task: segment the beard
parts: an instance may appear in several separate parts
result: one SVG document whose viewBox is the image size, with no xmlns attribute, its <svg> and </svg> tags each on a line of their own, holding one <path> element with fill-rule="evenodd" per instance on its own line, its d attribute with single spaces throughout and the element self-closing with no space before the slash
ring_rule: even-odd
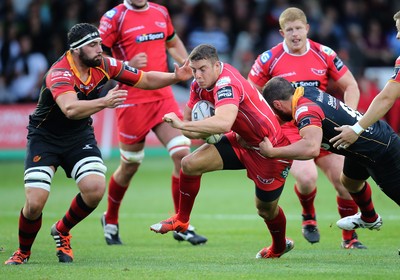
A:
<svg viewBox="0 0 400 280">
<path fill-rule="evenodd" d="M 101 65 L 101 58 L 95 58 L 97 57 L 90 59 L 86 54 L 86 53 L 81 50 L 79 54 L 79 58 L 83 64 L 87 66 L 88 67 L 97 67 Z"/>
</svg>

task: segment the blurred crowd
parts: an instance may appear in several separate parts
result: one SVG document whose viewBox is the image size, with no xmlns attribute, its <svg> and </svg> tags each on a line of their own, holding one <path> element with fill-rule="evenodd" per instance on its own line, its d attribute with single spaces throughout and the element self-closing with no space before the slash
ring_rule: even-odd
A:
<svg viewBox="0 0 400 280">
<path fill-rule="evenodd" d="M 400 8 L 400 1 L 392 0 L 348 0 L 344 1 L 326 0 L 176 0 L 155 0 L 151 1 L 167 6 L 177 32 L 189 50 L 201 43 L 210 43 L 217 48 L 222 60 L 235 66 L 246 77 L 257 55 L 282 41 L 279 31 L 278 19 L 281 12 L 288 7 L 295 6 L 303 9 L 307 15 L 310 26 L 309 38 L 333 48 L 350 69 L 359 82 L 362 95 L 360 106 L 362 112 L 379 90 L 376 81 L 365 78 L 364 71 L 367 67 L 393 67 L 395 59 L 400 55 L 400 42 L 396 41 L 396 28 L 392 17 Z M 114 6 L 124 1 L 120 0 L 1 0 L 0 5 L 0 103 L 20 103 L 33 102 L 37 100 L 43 76 L 51 64 L 67 50 L 66 36 L 69 29 L 78 22 L 89 22 L 97 25 L 102 15 Z"/>
</svg>

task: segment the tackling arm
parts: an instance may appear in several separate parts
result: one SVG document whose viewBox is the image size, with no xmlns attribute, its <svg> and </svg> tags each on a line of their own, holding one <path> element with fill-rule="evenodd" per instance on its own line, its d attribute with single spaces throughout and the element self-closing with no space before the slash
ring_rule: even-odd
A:
<svg viewBox="0 0 400 280">
<path fill-rule="evenodd" d="M 298 141 L 289 145 L 280 147 L 273 147 L 271 143 L 267 137 L 264 138 L 264 141 L 259 144 L 261 154 L 267 157 L 274 158 L 281 158 L 301 160 L 306 160 L 314 158 L 319 156 L 322 139 L 322 128 L 315 126 L 308 126 L 300 130 L 300 134 L 302 138 Z"/>
</svg>

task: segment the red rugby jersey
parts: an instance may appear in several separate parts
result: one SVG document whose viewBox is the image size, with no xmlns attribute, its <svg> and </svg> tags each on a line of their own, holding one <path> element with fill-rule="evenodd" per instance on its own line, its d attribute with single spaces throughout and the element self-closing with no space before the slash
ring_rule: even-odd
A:
<svg viewBox="0 0 400 280">
<path fill-rule="evenodd" d="M 157 71 L 168 72 L 166 48 L 166 41 L 171 40 L 175 34 L 173 26 L 167 9 L 163 6 L 154 3 L 148 2 L 148 8 L 144 10 L 136 10 L 130 9 L 122 3 L 107 12 L 101 17 L 99 29 L 103 44 L 111 49 L 113 57 L 125 61 L 129 60 L 135 55 L 142 52 L 146 53 L 148 58 L 147 67 L 140 69 L 146 71 Z M 173 96 L 171 87 L 149 91 L 122 85 L 120 87 L 134 93 L 130 94 L 125 104 L 140 103 L 150 102 L 165 99 Z"/>
<path fill-rule="evenodd" d="M 307 51 L 302 55 L 289 54 L 286 44 L 282 42 L 271 49 L 259 55 L 252 67 L 248 77 L 253 83 L 261 87 L 273 77 L 277 76 L 285 78 L 292 83 L 295 87 L 302 86 L 313 86 L 325 91 L 328 85 L 328 79 L 331 78 L 336 81 L 348 71 L 347 67 L 332 49 L 308 39 L 307 46 Z"/>
</svg>

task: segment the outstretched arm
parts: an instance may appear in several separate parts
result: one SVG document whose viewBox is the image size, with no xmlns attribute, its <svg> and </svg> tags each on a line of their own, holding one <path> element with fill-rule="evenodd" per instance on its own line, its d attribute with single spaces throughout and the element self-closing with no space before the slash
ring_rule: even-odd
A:
<svg viewBox="0 0 400 280">
<path fill-rule="evenodd" d="M 400 96 L 400 83 L 393 81 L 389 81 L 385 86 L 383 90 L 376 96 L 370 105 L 367 111 L 364 115 L 355 125 L 351 126 L 342 126 L 335 129 L 341 133 L 329 140 L 336 149 L 341 147 L 346 148 L 357 140 L 360 134 L 366 129 L 374 123 L 383 117 L 391 108 L 395 102 Z"/>
</svg>

